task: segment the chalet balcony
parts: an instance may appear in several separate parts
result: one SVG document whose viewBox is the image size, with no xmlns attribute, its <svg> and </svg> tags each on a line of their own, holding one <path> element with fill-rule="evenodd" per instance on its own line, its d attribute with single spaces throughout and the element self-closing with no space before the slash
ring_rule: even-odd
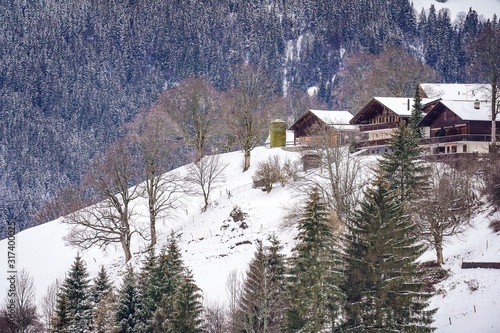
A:
<svg viewBox="0 0 500 333">
<path fill-rule="evenodd" d="M 368 124 L 360 124 L 359 126 L 359 130 L 362 132 L 378 130 L 389 129 L 393 129 L 398 127 L 399 125 L 399 123 L 393 122 L 392 123 L 388 123 Z"/>
<path fill-rule="evenodd" d="M 426 145 L 443 143 L 456 142 L 468 141 L 477 142 L 491 142 L 491 135 L 475 134 L 461 134 L 459 135 L 454 135 L 435 137 L 421 139 L 419 142 L 419 145 Z M 496 140 L 500 142 L 500 136 L 497 135 Z"/>
<path fill-rule="evenodd" d="M 386 146 L 390 144 L 391 143 L 391 139 L 389 138 L 385 138 L 387 139 L 372 140 L 360 141 L 355 143 L 355 147 L 356 149 L 360 149 L 369 147 Z"/>
<path fill-rule="evenodd" d="M 419 140 L 419 145 L 422 146 L 436 144 L 441 144 L 455 142 L 471 141 L 472 142 L 491 142 L 491 135 L 475 134 L 462 134 L 460 135 L 455 135 L 426 138 Z M 386 146 L 391 144 L 391 138 L 387 138 L 385 139 L 360 141 L 355 143 L 355 149 L 361 149 L 371 147 L 375 147 Z M 496 142 L 500 142 L 500 136 L 497 134 Z"/>
</svg>

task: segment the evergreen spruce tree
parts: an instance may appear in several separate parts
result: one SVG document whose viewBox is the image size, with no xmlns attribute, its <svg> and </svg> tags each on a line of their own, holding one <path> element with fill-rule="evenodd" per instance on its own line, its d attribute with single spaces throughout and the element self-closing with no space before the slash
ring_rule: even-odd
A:
<svg viewBox="0 0 500 333">
<path fill-rule="evenodd" d="M 285 295 L 284 282 L 284 271 L 285 265 L 283 256 L 280 252 L 282 247 L 276 237 L 273 237 L 271 246 L 264 248 L 260 240 L 257 241 L 257 249 L 253 258 L 249 264 L 248 270 L 242 286 L 241 296 L 239 301 L 236 321 L 241 332 L 252 332 L 256 333 L 275 332 L 281 331 L 281 327 L 283 319 L 284 299 Z"/>
<path fill-rule="evenodd" d="M 54 327 L 52 332 L 57 333 L 64 333 L 68 332 L 68 329 L 70 322 L 68 311 L 68 304 L 67 300 L 66 295 L 62 290 L 60 290 L 57 297 L 57 301 L 55 311 L 55 315 L 53 327 Z"/>
<path fill-rule="evenodd" d="M 139 301 L 136 283 L 136 278 L 132 267 L 128 267 L 124 277 L 122 285 L 118 295 L 115 317 L 117 325 L 116 331 L 120 333 L 133 333 L 137 332 L 136 328 L 137 322 L 137 313 Z"/>
<path fill-rule="evenodd" d="M 289 288 L 288 293 L 290 305 L 287 309 L 287 330 L 291 332 L 303 331 L 308 332 L 319 332 L 326 329 L 334 331 L 340 318 L 340 306 L 343 298 L 339 287 L 343 278 L 341 256 L 335 245 L 336 237 L 333 232 L 333 225 L 328 216 L 328 211 L 317 189 L 313 189 L 308 201 L 304 207 L 303 216 L 298 225 L 299 232 L 297 237 L 298 243 L 293 250 L 289 275 Z"/>
<path fill-rule="evenodd" d="M 416 237 L 415 226 L 405 214 L 401 203 L 388 184 L 379 179 L 374 186 L 366 191 L 364 200 L 348 226 L 346 257 L 346 281 L 343 288 L 346 298 L 346 321 L 344 326 L 345 332 L 432 332 L 434 328 L 430 327 L 435 310 L 426 310 L 430 294 L 422 292 L 423 283 L 422 274 L 417 268 L 416 260 L 424 252 L 424 247 Z"/>
<path fill-rule="evenodd" d="M 163 332 L 167 332 L 169 328 L 168 323 L 173 319 L 173 313 L 175 294 L 184 272 L 184 268 L 181 256 L 180 250 L 175 239 L 175 235 L 172 234 L 166 248 L 162 249 L 160 254 L 157 257 L 154 252 L 150 252 L 139 277 L 142 282 L 143 287 L 139 288 L 140 298 L 137 331 L 142 333 Z"/>
<path fill-rule="evenodd" d="M 137 332 L 144 333 L 152 332 L 151 321 L 152 314 L 156 308 L 155 300 L 153 298 L 148 288 L 151 288 L 149 281 L 152 272 L 155 268 L 157 263 L 157 257 L 153 246 L 148 251 L 148 253 L 144 261 L 140 272 L 138 276 L 138 287 L 137 289 L 140 301 L 138 306 L 137 323 Z"/>
<path fill-rule="evenodd" d="M 158 258 L 158 265 L 151 275 L 152 286 L 157 293 L 153 293 L 154 297 L 159 300 L 156 304 L 156 308 L 153 314 L 152 319 L 153 329 L 156 331 L 168 332 L 169 322 L 174 319 L 174 303 L 177 289 L 183 276 L 184 268 L 179 247 L 175 239 L 173 232 L 167 246 L 166 251 L 163 251 Z"/>
<path fill-rule="evenodd" d="M 91 296 L 92 302 L 96 305 L 111 292 L 113 288 L 112 284 L 109 279 L 107 272 L 102 265 L 101 268 L 98 273 L 98 274 L 94 280 L 94 283 L 91 289 Z"/>
<path fill-rule="evenodd" d="M 423 137 L 422 129 L 418 125 L 421 120 L 422 120 L 423 116 L 423 107 L 421 101 L 422 101 L 418 85 L 417 85 L 413 101 L 413 105 L 409 123 L 411 128 L 414 132 L 417 140 Z"/>
<path fill-rule="evenodd" d="M 173 303 L 173 308 L 172 319 L 168 324 L 169 330 L 167 331 L 174 333 L 174 332 L 193 333 L 203 332 L 202 327 L 203 320 L 202 319 L 203 307 L 201 301 L 202 297 L 199 289 L 195 283 L 191 272 L 187 271 L 183 275 L 180 280 Z"/>
<path fill-rule="evenodd" d="M 105 333 L 111 331 L 115 325 L 114 321 L 112 320 L 115 309 L 116 296 L 113 290 L 113 286 L 103 265 L 94 280 L 94 283 L 91 289 L 91 297 L 93 304 L 93 322 L 94 332 L 99 333 Z"/>
<path fill-rule="evenodd" d="M 421 151 L 418 145 L 417 137 L 411 127 L 402 122 L 397 129 L 393 132 L 392 141 L 390 145 L 391 153 L 385 153 L 379 163 L 379 177 L 382 179 L 388 179 L 392 188 L 400 201 L 408 203 L 420 196 L 426 185 L 426 178 L 425 173 L 426 169 L 424 162 L 418 159 Z"/>
<path fill-rule="evenodd" d="M 56 310 L 56 317 L 55 332 L 73 332 L 84 333 L 92 331 L 92 312 L 90 295 L 89 276 L 85 264 L 78 255 L 68 273 L 64 281 L 58 296 L 58 300 Z"/>
</svg>

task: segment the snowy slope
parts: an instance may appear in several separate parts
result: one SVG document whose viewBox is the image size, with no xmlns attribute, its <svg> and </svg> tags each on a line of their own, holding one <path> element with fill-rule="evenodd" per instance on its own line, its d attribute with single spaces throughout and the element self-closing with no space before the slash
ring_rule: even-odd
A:
<svg viewBox="0 0 500 333">
<path fill-rule="evenodd" d="M 452 22 L 456 17 L 456 15 L 460 12 L 468 13 L 470 7 L 474 10 L 480 15 L 482 15 L 485 19 L 492 18 L 494 14 L 500 15 L 500 0 L 448 0 L 444 3 L 433 0 L 413 0 L 414 7 L 419 14 L 422 9 L 428 10 L 431 4 L 433 4 L 438 12 L 441 8 L 447 8 L 451 11 L 451 16 Z"/>
<path fill-rule="evenodd" d="M 180 244 L 185 262 L 193 271 L 196 281 L 203 291 L 206 302 L 224 302 L 226 298 L 225 284 L 228 274 L 234 270 L 243 273 L 254 252 L 255 239 L 265 240 L 269 234 L 276 233 L 285 246 L 285 251 L 289 251 L 293 245 L 294 230 L 280 228 L 284 209 L 298 203 L 299 197 L 288 187 L 278 186 L 269 194 L 250 187 L 251 178 L 259 161 L 266 160 L 268 156 L 277 154 L 284 158 L 298 159 L 300 154 L 282 150 L 259 147 L 252 152 L 252 168 L 247 172 L 241 173 L 243 157 L 241 151 L 222 155 L 223 159 L 229 164 L 226 170 L 226 180 L 214 193 L 211 206 L 207 212 L 200 214 L 201 198 L 190 198 L 174 220 L 163 221 L 158 227 L 160 245 L 165 243 L 170 232 L 174 230 L 180 234 Z M 500 236 L 494 234 L 487 228 L 488 218 L 482 215 L 476 218 L 473 227 L 459 238 L 452 240 L 445 248 L 445 268 L 451 270 L 451 276 L 438 287 L 444 291 L 432 299 L 432 306 L 440 308 L 435 317 L 435 325 L 440 333 L 451 332 L 500 332 L 500 303 L 500 271 L 484 269 L 460 270 L 461 261 L 500 261 Z M 65 246 L 62 239 L 68 228 L 58 220 L 40 226 L 23 231 L 17 235 L 17 254 L 18 269 L 25 268 L 34 276 L 37 289 L 36 294 L 38 301 L 45 295 L 47 287 L 57 279 L 62 279 L 74 260 L 77 250 Z M 118 248 L 109 250 L 105 253 L 95 249 L 81 253 L 88 266 L 92 278 L 102 263 L 115 278 L 124 268 L 122 251 Z M 6 269 L 7 240 L 1 240 L 0 245 L 0 300 L 4 300 L 6 289 Z M 229 214 L 236 204 L 247 214 L 248 229 L 241 229 L 235 222 L 224 222 L 230 219 Z M 132 264 L 140 267 L 144 249 L 147 243 L 135 238 L 133 242 L 133 253 Z M 434 260 L 434 253 L 430 250 L 421 260 Z M 470 287 L 475 285 L 478 289 L 472 292 Z M 226 190 L 231 191 L 232 195 L 229 199 Z M 226 229 L 221 228 L 224 223 L 230 226 Z M 146 224 L 147 218 L 145 214 L 142 220 Z"/>
</svg>

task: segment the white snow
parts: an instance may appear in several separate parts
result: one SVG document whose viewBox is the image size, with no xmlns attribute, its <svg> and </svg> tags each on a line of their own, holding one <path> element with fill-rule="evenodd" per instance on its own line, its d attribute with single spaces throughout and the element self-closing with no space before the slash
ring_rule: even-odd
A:
<svg viewBox="0 0 500 333">
<path fill-rule="evenodd" d="M 300 196 L 289 188 L 278 185 L 268 194 L 251 186 L 252 176 L 259 162 L 277 154 L 282 158 L 299 159 L 300 153 L 259 147 L 252 152 L 252 165 L 249 171 L 242 174 L 243 152 L 235 152 L 222 155 L 222 159 L 229 164 L 225 171 L 226 181 L 217 188 L 211 198 L 212 204 L 206 213 L 200 213 L 201 198 L 189 198 L 176 218 L 159 222 L 159 245 L 166 243 L 168 235 L 173 230 L 179 233 L 184 262 L 193 272 L 198 285 L 202 288 L 206 302 L 226 302 L 226 278 L 234 269 L 243 274 L 254 252 L 256 239 L 266 240 L 269 235 L 275 233 L 282 242 L 287 253 L 294 246 L 295 229 L 282 229 L 284 209 L 300 203 Z M 474 219 L 474 226 L 458 238 L 454 238 L 445 246 L 444 253 L 446 261 L 444 267 L 451 270 L 451 276 L 438 286 L 443 292 L 433 297 L 431 306 L 440 308 L 434 318 L 438 333 L 455 332 L 500 332 L 499 304 L 500 288 L 500 270 L 484 269 L 461 270 L 460 265 L 462 261 L 500 261 L 500 237 L 488 229 L 489 218 L 483 214 Z M 58 220 L 21 232 L 17 236 L 16 253 L 17 269 L 26 268 L 35 279 L 37 301 L 45 295 L 47 287 L 57 279 L 62 279 L 74 260 L 77 250 L 65 245 L 63 238 L 67 231 L 66 225 Z M 116 280 L 116 284 L 120 283 L 119 273 L 124 270 L 123 256 L 119 247 L 103 253 L 98 249 L 81 252 L 92 278 L 96 275 L 100 265 L 104 265 Z M 7 240 L 1 240 L 0 245 L 0 300 L 4 300 L 7 285 L 5 264 L 7 260 Z M 240 229 L 237 223 L 230 221 L 227 229 L 220 229 L 225 221 L 230 219 L 229 212 L 237 205 L 248 214 L 247 229 Z M 132 265 L 140 267 L 147 242 L 134 237 Z M 421 260 L 434 260 L 434 252 L 429 250 Z M 468 285 L 477 286 L 477 290 L 471 291 Z M 141 222 L 147 224 L 147 217 L 143 215 Z M 232 193 L 228 199 L 226 190 Z"/>
<path fill-rule="evenodd" d="M 474 108 L 474 101 L 440 101 L 440 103 L 444 104 L 447 108 L 457 115 L 463 120 L 489 121 L 491 121 L 491 104 L 487 102 L 480 102 L 479 109 Z"/>
<path fill-rule="evenodd" d="M 414 103 L 413 98 L 399 97 L 374 97 L 375 101 L 376 100 L 400 116 L 410 116 L 413 104 Z M 421 102 L 424 105 L 435 100 L 435 98 L 429 99 L 424 97 Z"/>
</svg>

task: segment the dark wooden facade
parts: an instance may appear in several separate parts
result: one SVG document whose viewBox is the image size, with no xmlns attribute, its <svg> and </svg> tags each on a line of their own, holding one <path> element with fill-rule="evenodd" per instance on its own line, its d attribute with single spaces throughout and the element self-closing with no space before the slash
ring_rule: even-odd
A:
<svg viewBox="0 0 500 333">
<path fill-rule="evenodd" d="M 445 105 L 442 103 L 438 103 L 422 120 L 419 125 L 422 127 L 430 127 L 430 138 L 458 135 L 491 135 L 491 121 L 487 120 L 471 120 L 463 119 Z M 496 134 L 499 135 L 500 131 L 498 121 L 497 124 Z"/>
<path fill-rule="evenodd" d="M 289 129 L 294 132 L 294 141 L 296 141 L 301 137 L 307 137 L 321 132 L 327 129 L 329 127 L 324 122 L 313 113 L 308 110 L 304 115 L 295 122 Z"/>
</svg>

